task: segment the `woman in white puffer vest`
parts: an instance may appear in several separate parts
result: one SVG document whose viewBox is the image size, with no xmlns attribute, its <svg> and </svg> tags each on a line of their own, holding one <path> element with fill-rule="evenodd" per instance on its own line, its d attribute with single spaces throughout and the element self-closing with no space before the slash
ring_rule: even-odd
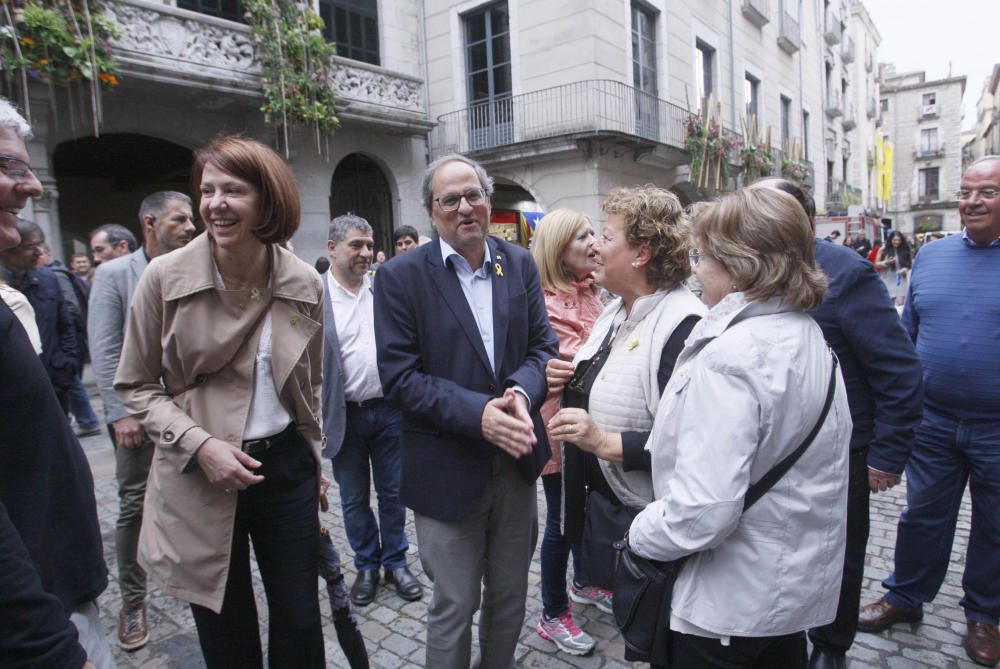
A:
<svg viewBox="0 0 1000 669">
<path fill-rule="evenodd" d="M 599 285 L 618 296 L 607 306 L 594 325 L 589 338 L 571 363 L 557 359 L 551 360 L 546 372 L 551 391 L 564 388 L 563 408 L 549 421 L 551 437 L 564 443 L 564 532 L 571 544 L 582 540 L 586 494 L 600 494 L 615 505 L 640 509 L 653 499 L 649 454 L 644 448 L 661 394 L 688 334 L 705 311 L 704 305 L 682 284 L 692 272 L 687 254 L 689 247 L 689 225 L 678 198 L 668 191 L 649 185 L 613 191 L 601 207 L 608 217 L 595 247 L 597 266 L 593 276 Z M 598 604 L 610 602 L 610 594 L 587 584 L 570 589 L 573 601 Z"/>
</svg>

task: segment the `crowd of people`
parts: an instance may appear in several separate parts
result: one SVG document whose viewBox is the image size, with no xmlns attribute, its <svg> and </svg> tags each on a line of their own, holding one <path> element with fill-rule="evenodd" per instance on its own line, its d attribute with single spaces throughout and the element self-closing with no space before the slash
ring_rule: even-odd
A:
<svg viewBox="0 0 1000 669">
<path fill-rule="evenodd" d="M 298 190 L 290 167 L 270 147 L 242 137 L 220 137 L 195 153 L 190 196 L 170 190 L 149 194 L 138 210 L 142 244 L 124 226 L 102 225 L 90 237 L 96 271 L 85 256 L 64 269 L 44 261 L 44 231 L 17 215 L 43 189 L 27 162 L 28 123 L 0 99 L 0 371 L 0 459 L 0 655 L 14 667 L 114 667 L 94 601 L 108 585 L 91 474 L 67 415 L 84 435 L 101 423 L 72 400 L 88 350 L 115 454 L 120 508 L 115 535 L 121 603 L 116 637 L 124 650 L 148 643 L 147 580 L 189 604 L 206 666 L 211 667 L 325 667 L 318 578 L 328 580 L 338 634 L 353 668 L 369 665 L 349 608 L 370 606 L 383 579 L 406 601 L 420 600 L 428 586 L 409 570 L 406 508 L 412 510 L 421 566 L 431 588 L 426 620 L 426 667 L 509 669 L 524 622 L 531 560 L 538 540 L 537 479 L 547 500 L 541 551 L 539 635 L 567 654 L 586 655 L 597 645 L 572 615 L 574 605 L 614 611 L 614 540 L 641 559 L 681 563 L 656 667 L 843 667 L 856 633 L 917 621 L 944 581 L 962 493 L 971 480 L 972 526 L 964 580 L 967 654 L 984 667 L 1000 662 L 1000 531 L 996 518 L 1000 364 L 986 351 L 1000 331 L 1000 303 L 989 281 L 1000 269 L 1000 157 L 977 160 L 963 176 L 959 207 L 966 230 L 914 255 L 902 234 L 892 233 L 872 264 L 852 247 L 815 238 L 813 199 L 795 183 L 771 177 L 686 210 L 672 192 L 651 185 L 617 189 L 603 199 L 600 235 L 586 213 L 558 208 L 538 221 L 530 250 L 487 235 L 494 181 L 479 163 L 458 154 L 438 158 L 425 169 L 422 203 L 438 236 L 427 244 L 409 225 L 396 229 L 394 258 L 377 256 L 370 222 L 350 213 L 330 221 L 327 266 L 313 268 L 289 250 L 301 216 Z M 898 485 L 905 470 L 908 494 L 885 598 L 861 607 L 870 496 Z M 357 576 L 348 591 L 332 544 L 320 540 L 327 485 L 322 458 L 330 459 Z M 251 542 L 268 603 L 267 645 L 262 644 L 250 559 Z M 625 659 L 651 660 L 630 647 Z"/>
</svg>

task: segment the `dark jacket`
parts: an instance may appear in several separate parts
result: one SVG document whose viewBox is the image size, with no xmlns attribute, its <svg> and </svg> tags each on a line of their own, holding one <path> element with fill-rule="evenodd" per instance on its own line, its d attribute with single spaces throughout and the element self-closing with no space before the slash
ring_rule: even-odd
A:
<svg viewBox="0 0 1000 669">
<path fill-rule="evenodd" d="M 900 475 L 912 449 L 915 429 L 922 419 L 923 388 L 921 367 L 913 345 L 902 325 L 885 287 L 873 265 L 854 251 L 838 244 L 816 239 L 816 261 L 829 279 L 828 290 L 821 305 L 811 313 L 839 358 L 846 386 L 853 423 L 851 451 L 870 447 L 867 462 L 872 468 Z"/>
<path fill-rule="evenodd" d="M 79 371 L 76 329 L 73 312 L 64 297 L 55 273 L 46 266 L 28 272 L 19 280 L 6 270 L 2 270 L 8 283 L 24 294 L 34 309 L 43 349 L 41 359 L 45 370 L 58 394 L 65 391 L 72 385 L 75 376 Z"/>
<path fill-rule="evenodd" d="M 419 513 L 447 522 L 462 519 L 474 507 L 490 480 L 498 447 L 483 439 L 481 421 L 486 404 L 512 386 L 522 386 L 529 399 L 537 435 L 542 429 L 538 412 L 546 396 L 545 365 L 558 352 L 558 342 L 549 325 L 537 269 L 529 253 L 521 247 L 488 236 L 492 268 L 493 324 L 496 371 L 491 369 L 479 330 L 455 272 L 442 259 L 439 240 L 397 257 L 380 268 L 375 286 L 375 327 L 379 374 L 387 398 L 401 406 L 403 414 L 401 498 L 404 504 Z M 532 453 L 517 460 L 518 469 L 527 482 L 535 480 L 551 454 L 546 440 L 539 440 Z"/>
<path fill-rule="evenodd" d="M 37 667 L 79 669 L 87 657 L 78 643 L 76 629 L 69 621 L 69 610 L 94 599 L 108 586 L 90 467 L 19 321 L 5 304 L 0 302 L 0 455 L 0 659 L 5 668 Z"/>
</svg>

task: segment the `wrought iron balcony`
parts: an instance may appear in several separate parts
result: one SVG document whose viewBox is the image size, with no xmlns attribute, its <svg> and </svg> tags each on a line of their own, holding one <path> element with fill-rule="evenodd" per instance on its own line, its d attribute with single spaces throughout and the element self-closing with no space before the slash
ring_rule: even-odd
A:
<svg viewBox="0 0 1000 669">
<path fill-rule="evenodd" d="M 824 109 L 828 117 L 832 119 L 843 115 L 843 110 L 840 92 L 836 90 L 827 91 Z"/>
<path fill-rule="evenodd" d="M 944 148 L 943 144 L 937 143 L 923 143 L 915 149 L 915 158 L 920 159 L 929 159 L 943 156 L 944 152 Z"/>
<path fill-rule="evenodd" d="M 792 54 L 799 50 L 801 44 L 799 24 L 783 7 L 780 12 L 779 31 L 777 41 L 780 48 L 787 53 Z"/>
<path fill-rule="evenodd" d="M 852 63 L 855 59 L 855 44 L 853 38 L 846 34 L 841 45 L 841 58 L 844 63 Z"/>
<path fill-rule="evenodd" d="M 857 127 L 857 120 L 853 103 L 849 101 L 844 107 L 844 113 L 842 121 L 844 130 L 851 130 Z"/>
<path fill-rule="evenodd" d="M 463 153 L 489 150 L 521 143 L 558 138 L 617 137 L 638 147 L 661 145 L 683 149 L 685 138 L 685 120 L 691 112 L 621 82 L 610 80 L 585 80 L 477 104 L 439 116 L 438 125 L 433 134 L 432 153 L 437 156 L 453 152 Z"/>
<path fill-rule="evenodd" d="M 828 8 L 825 13 L 824 22 L 824 30 L 823 35 L 826 42 L 831 46 L 841 42 L 842 38 L 843 28 L 842 23 L 838 14 L 832 8 Z"/>
<path fill-rule="evenodd" d="M 769 10 L 769 0 L 743 0 L 741 9 L 744 16 L 753 24 L 758 27 L 762 27 L 770 21 Z"/>
<path fill-rule="evenodd" d="M 116 59 L 127 77 L 255 97 L 260 95 L 260 68 L 253 58 L 254 48 L 250 28 L 244 24 L 147 0 L 110 0 L 104 8 L 122 27 L 121 36 L 112 41 Z M 403 125 L 426 132 L 431 124 L 427 121 L 422 81 L 414 77 L 357 61 L 333 57 L 334 71 L 330 84 L 338 96 L 338 110 L 341 116 L 384 125 Z"/>
</svg>

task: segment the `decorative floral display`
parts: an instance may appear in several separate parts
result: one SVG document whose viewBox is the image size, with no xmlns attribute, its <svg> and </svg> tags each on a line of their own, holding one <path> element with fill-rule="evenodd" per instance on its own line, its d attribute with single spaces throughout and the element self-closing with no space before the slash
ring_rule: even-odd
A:
<svg viewBox="0 0 1000 669">
<path fill-rule="evenodd" d="M 314 131 L 318 150 L 323 138 L 329 136 L 339 125 L 335 110 L 335 98 L 331 86 L 333 74 L 331 57 L 335 54 L 335 47 L 324 39 L 321 33 L 323 21 L 309 6 L 289 0 L 244 0 L 247 20 L 251 28 L 255 43 L 255 60 L 261 65 L 263 101 L 261 109 L 268 121 L 279 127 L 283 132 L 286 157 L 289 149 L 288 136 L 290 127 L 296 126 L 310 128 Z"/>
<path fill-rule="evenodd" d="M 709 104 L 704 104 L 705 111 L 700 115 L 690 114 L 685 121 L 685 149 L 688 153 L 690 161 L 690 180 L 700 188 L 718 190 L 728 183 L 728 175 L 729 157 L 732 151 L 739 146 L 739 140 L 727 134 L 717 119 L 708 113 Z"/>
<path fill-rule="evenodd" d="M 80 81 L 89 82 L 106 90 L 112 89 L 120 83 L 119 70 L 112 56 L 110 39 L 119 35 L 120 29 L 116 21 L 101 11 L 99 0 L 81 0 L 77 2 L 45 0 L 31 0 L 27 2 L 2 2 L 3 10 L 0 20 L 0 52 L 8 79 L 16 72 L 23 72 L 29 80 L 65 85 Z"/>
<path fill-rule="evenodd" d="M 786 159 L 781 162 L 781 176 L 787 179 L 800 182 L 804 182 L 808 181 L 810 171 L 808 163 L 800 161 Z"/>
<path fill-rule="evenodd" d="M 774 175 L 774 155 L 768 142 L 760 142 L 755 144 L 748 143 L 740 149 L 740 161 L 743 169 L 744 183 L 748 184 L 761 177 Z"/>
</svg>

